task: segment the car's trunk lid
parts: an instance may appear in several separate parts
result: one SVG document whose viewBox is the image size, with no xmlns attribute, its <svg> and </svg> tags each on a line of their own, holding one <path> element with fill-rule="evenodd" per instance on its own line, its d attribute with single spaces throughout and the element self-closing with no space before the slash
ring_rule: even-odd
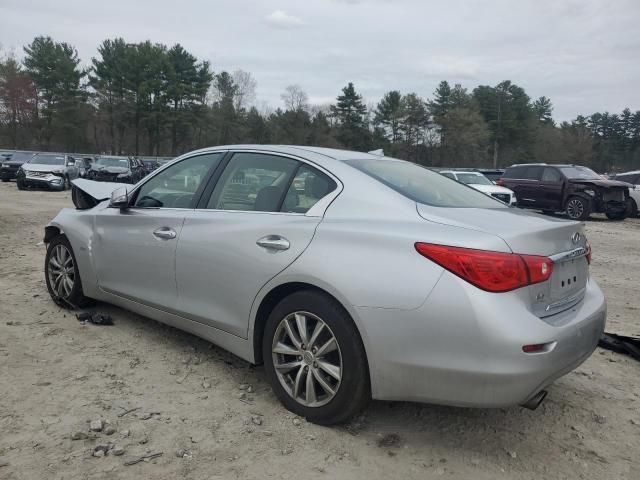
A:
<svg viewBox="0 0 640 480">
<path fill-rule="evenodd" d="M 528 287 L 531 295 L 530 309 L 540 317 L 548 316 L 571 307 L 582 299 L 588 276 L 588 265 L 585 257 L 586 247 L 586 238 L 584 234 L 584 227 L 581 223 L 542 215 L 513 208 L 484 209 L 480 208 L 450 208 L 434 207 L 418 204 L 418 212 L 421 217 L 429 221 L 461 227 L 476 231 L 495 235 L 504 240 L 514 253 L 545 256 L 555 261 L 552 275 L 548 281 Z M 473 235 L 467 248 L 474 248 Z"/>
</svg>

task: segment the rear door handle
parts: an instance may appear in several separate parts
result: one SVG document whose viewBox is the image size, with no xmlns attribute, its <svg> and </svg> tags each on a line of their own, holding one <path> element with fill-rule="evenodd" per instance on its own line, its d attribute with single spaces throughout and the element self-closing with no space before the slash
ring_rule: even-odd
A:
<svg viewBox="0 0 640 480">
<path fill-rule="evenodd" d="M 172 229 L 168 227 L 161 227 L 153 232 L 153 235 L 164 240 L 175 239 L 177 235 L 175 231 Z"/>
<path fill-rule="evenodd" d="M 268 235 L 257 240 L 256 243 L 257 245 L 267 249 L 274 250 L 286 250 L 290 248 L 290 242 L 285 238 L 281 236 L 277 235 Z"/>
</svg>

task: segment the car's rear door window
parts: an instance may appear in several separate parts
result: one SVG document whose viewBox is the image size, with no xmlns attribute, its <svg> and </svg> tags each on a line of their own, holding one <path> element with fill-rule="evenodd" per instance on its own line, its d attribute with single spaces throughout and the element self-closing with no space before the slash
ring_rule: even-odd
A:
<svg viewBox="0 0 640 480">
<path fill-rule="evenodd" d="M 248 152 L 239 152 L 234 154 L 225 168 L 215 187 L 206 207 L 208 209 L 245 211 L 278 212 L 282 207 L 293 176 L 301 163 L 291 158 L 276 155 Z"/>
<path fill-rule="evenodd" d="M 496 208 L 509 208 L 505 204 L 486 195 L 472 188 L 452 180 L 438 173 L 413 163 L 399 160 L 355 159 L 357 160 L 347 160 L 346 163 L 370 176 L 403 195 L 419 203 L 439 207 Z M 364 195 L 374 195 L 376 192 L 363 192 Z"/>
<path fill-rule="evenodd" d="M 337 188 L 336 182 L 326 175 L 315 168 L 302 164 L 298 169 L 290 185 L 281 208 L 280 212 L 297 213 L 305 213 L 321 199 Z"/>
</svg>

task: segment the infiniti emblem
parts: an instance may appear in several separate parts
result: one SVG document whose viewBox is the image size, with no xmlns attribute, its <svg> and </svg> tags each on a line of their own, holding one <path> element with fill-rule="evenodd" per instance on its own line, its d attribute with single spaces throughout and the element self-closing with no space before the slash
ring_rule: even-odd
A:
<svg viewBox="0 0 640 480">
<path fill-rule="evenodd" d="M 579 232 L 575 232 L 571 237 L 572 243 L 577 245 L 579 242 L 581 238 L 581 234 Z"/>
</svg>

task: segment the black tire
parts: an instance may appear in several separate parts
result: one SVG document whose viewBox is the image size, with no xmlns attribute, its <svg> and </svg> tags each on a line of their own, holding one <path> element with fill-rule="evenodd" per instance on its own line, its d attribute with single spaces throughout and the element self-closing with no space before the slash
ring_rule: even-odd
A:
<svg viewBox="0 0 640 480">
<path fill-rule="evenodd" d="M 7 178 L 2 178 L 2 180 L 1 178 L 2 182 L 8 182 L 11 180 Z"/>
<path fill-rule="evenodd" d="M 64 308 L 72 309 L 81 308 L 89 305 L 94 301 L 83 294 L 82 284 L 76 260 L 73 250 L 68 240 L 65 235 L 61 234 L 57 236 L 48 244 L 45 259 L 45 278 L 48 291 L 51 297 L 56 304 Z M 61 294 L 55 283 L 56 276 L 52 268 L 50 261 L 52 256 L 58 246 L 63 247 L 70 255 L 72 260 L 73 274 L 73 284 L 69 291 Z"/>
<path fill-rule="evenodd" d="M 65 176 L 64 179 L 62 190 L 63 191 L 69 190 L 71 188 L 71 184 L 68 176 Z"/>
<path fill-rule="evenodd" d="M 628 200 L 627 211 L 627 217 L 631 217 L 634 218 L 638 216 L 638 208 L 637 204 L 633 198 L 629 198 Z"/>
<path fill-rule="evenodd" d="M 263 358 L 267 377 L 275 394 L 287 409 L 311 422 L 323 425 L 342 423 L 363 409 L 371 399 L 369 374 L 365 351 L 361 338 L 353 321 L 344 308 L 333 298 L 323 293 L 311 290 L 304 290 L 293 293 L 279 302 L 268 317 L 263 339 Z M 341 378 L 334 395 L 328 402 L 320 406 L 305 406 L 293 397 L 283 386 L 276 372 L 272 350 L 274 338 L 282 321 L 295 312 L 304 312 L 315 316 L 322 320 L 336 340 L 341 361 Z M 311 368 L 310 364 L 308 367 L 300 367 L 300 371 Z M 318 363 L 322 363 L 319 359 L 325 357 L 318 357 Z"/>
<path fill-rule="evenodd" d="M 570 219 L 574 220 L 578 220 L 582 221 L 588 219 L 590 215 L 591 211 L 591 207 L 590 202 L 586 199 L 582 197 L 578 196 L 571 196 L 567 201 L 565 208 L 565 212 Z"/>
<path fill-rule="evenodd" d="M 18 178 L 16 182 L 17 184 L 17 188 L 20 190 L 24 190 L 26 189 L 26 185 L 25 185 L 23 180 L 19 179 Z"/>
</svg>

